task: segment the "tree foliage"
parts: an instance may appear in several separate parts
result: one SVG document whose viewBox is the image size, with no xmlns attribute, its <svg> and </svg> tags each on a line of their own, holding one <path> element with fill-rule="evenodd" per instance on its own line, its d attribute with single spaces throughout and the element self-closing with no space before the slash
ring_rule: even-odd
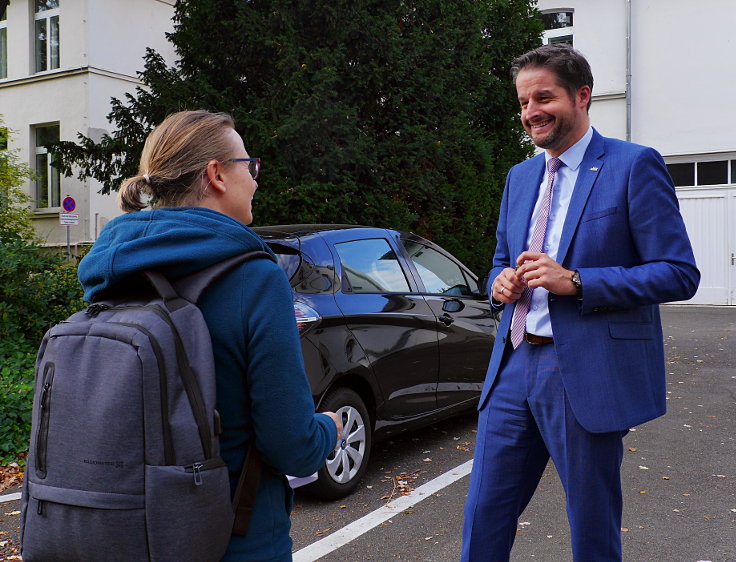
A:
<svg viewBox="0 0 736 562">
<path fill-rule="evenodd" d="M 179 0 L 175 7 L 175 29 L 169 36 L 179 58 L 175 66 L 169 68 L 158 53 L 148 50 L 140 77 L 144 85 L 123 100 L 113 99 L 109 119 L 118 128 L 99 142 L 80 135 L 78 143 L 62 142 L 55 147 L 57 165 L 66 173 L 99 179 L 104 194 L 116 189 L 124 178 L 135 174 L 145 135 L 170 112 L 201 108 L 231 113 L 250 153 L 264 160 L 254 214 L 257 224 L 302 223 L 319 222 L 365 224 L 411 230 L 440 243 L 479 272 L 486 270 L 492 253 L 498 204 L 507 169 L 531 153 L 518 119 L 518 105 L 508 72 L 511 59 L 538 44 L 542 26 L 530 0 L 306 0 Z"/>
<path fill-rule="evenodd" d="M 6 128 L 0 115 L 0 241 L 19 240 L 32 241 L 36 240 L 36 234 L 32 224 L 29 206 L 31 199 L 20 187 L 27 181 L 35 176 L 28 165 L 22 162 L 18 155 L 18 150 L 10 149 L 10 130 Z"/>
</svg>

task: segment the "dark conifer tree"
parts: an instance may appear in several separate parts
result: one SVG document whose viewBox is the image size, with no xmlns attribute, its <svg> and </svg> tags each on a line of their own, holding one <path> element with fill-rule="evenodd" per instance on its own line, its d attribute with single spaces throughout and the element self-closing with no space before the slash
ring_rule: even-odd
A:
<svg viewBox="0 0 736 562">
<path fill-rule="evenodd" d="M 495 222 L 505 175 L 510 166 L 531 154 L 519 122 L 516 96 L 509 74 L 510 60 L 538 44 L 542 27 L 530 0 L 178 0 L 175 9 L 175 28 L 169 37 L 179 57 L 174 67 L 168 67 L 158 54 L 149 50 L 140 77 L 145 86 L 123 100 L 113 99 L 109 119 L 118 129 L 98 142 L 80 135 L 79 143 L 62 142 L 54 149 L 63 171 L 101 180 L 104 194 L 117 189 L 122 178 L 135 174 L 145 135 L 169 113 L 185 109 L 206 109 L 231 113 L 250 153 L 263 159 L 254 215 L 257 224 L 300 223 L 353 223 L 407 229 L 437 241 L 480 273 L 487 271 L 494 245 Z"/>
</svg>

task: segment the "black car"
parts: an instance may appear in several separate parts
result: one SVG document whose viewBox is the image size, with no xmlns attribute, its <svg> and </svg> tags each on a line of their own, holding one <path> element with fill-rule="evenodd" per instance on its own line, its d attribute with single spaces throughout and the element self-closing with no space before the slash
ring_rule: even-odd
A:
<svg viewBox="0 0 736 562">
<path fill-rule="evenodd" d="M 478 278 L 447 251 L 416 235 L 387 229 L 340 225 L 285 225 L 254 228 L 275 252 L 293 287 L 295 312 L 302 339 L 303 356 L 317 410 L 339 412 L 345 427 L 340 443 L 320 471 L 318 480 L 304 488 L 310 494 L 333 500 L 353 492 L 365 470 L 373 441 L 444 418 L 477 405 L 496 331 L 496 322 Z"/>
</svg>

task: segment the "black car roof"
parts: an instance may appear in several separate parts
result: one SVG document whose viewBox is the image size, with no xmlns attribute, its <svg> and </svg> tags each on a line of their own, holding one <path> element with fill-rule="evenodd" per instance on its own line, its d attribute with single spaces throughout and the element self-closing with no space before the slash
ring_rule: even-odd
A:
<svg viewBox="0 0 736 562">
<path fill-rule="evenodd" d="M 286 235 L 295 236 L 305 235 L 319 232 L 340 230 L 360 228 L 373 228 L 360 225 L 334 224 L 290 224 L 286 225 L 273 225 L 254 227 L 253 229 L 259 236 L 266 237 L 277 237 Z"/>
</svg>

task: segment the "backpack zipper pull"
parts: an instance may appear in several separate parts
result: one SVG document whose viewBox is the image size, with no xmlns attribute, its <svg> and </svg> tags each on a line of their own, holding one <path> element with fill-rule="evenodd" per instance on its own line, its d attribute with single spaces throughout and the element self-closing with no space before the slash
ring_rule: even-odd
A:
<svg viewBox="0 0 736 562">
<path fill-rule="evenodd" d="M 85 312 L 86 315 L 92 318 L 96 317 L 98 314 L 111 308 L 109 305 L 104 304 L 100 303 L 96 303 L 87 308 Z"/>
<path fill-rule="evenodd" d="M 201 463 L 193 463 L 192 468 L 194 476 L 194 481 L 196 486 L 200 486 L 203 483 L 201 475 L 201 469 L 205 466 Z"/>
</svg>

